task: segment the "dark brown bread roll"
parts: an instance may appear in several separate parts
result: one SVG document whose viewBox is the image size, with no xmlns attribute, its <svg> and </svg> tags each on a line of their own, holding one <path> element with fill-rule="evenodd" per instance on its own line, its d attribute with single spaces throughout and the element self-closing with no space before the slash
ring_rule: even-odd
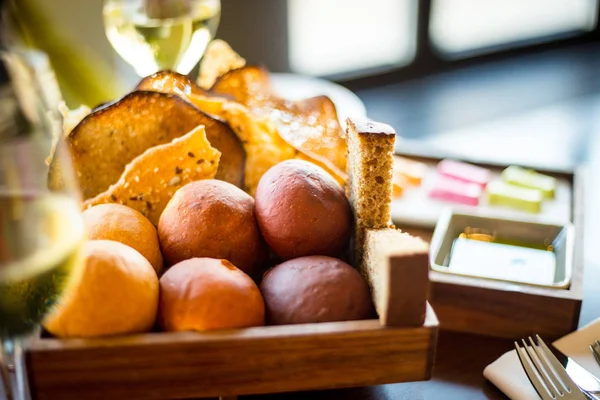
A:
<svg viewBox="0 0 600 400">
<path fill-rule="evenodd" d="M 260 288 L 265 302 L 267 319 L 267 324 L 276 325 L 326 322 L 368 319 L 374 316 L 372 300 L 367 283 L 357 271 L 349 265 L 338 259 L 324 256 L 308 256 L 287 261 L 268 271 L 263 278 Z"/>
<path fill-rule="evenodd" d="M 275 253 L 285 260 L 310 255 L 338 256 L 347 248 L 352 224 L 351 210 L 343 189 L 325 170 L 309 162 L 298 160 L 288 160 L 278 164 L 267 171 L 260 180 L 256 193 L 256 216 L 262 234 Z"/>
</svg>

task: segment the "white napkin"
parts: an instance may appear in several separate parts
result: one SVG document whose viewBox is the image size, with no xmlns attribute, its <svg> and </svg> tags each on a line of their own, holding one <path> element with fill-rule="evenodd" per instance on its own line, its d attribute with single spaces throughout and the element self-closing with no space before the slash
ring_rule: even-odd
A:
<svg viewBox="0 0 600 400">
<path fill-rule="evenodd" d="M 536 400 L 540 399 L 535 390 L 529 381 L 521 365 L 515 350 L 506 353 L 484 369 L 483 376 L 496 386 L 512 400 Z M 554 347 L 566 356 L 570 357 L 580 364 L 584 368 L 597 377 L 600 377 L 600 369 L 589 349 L 589 345 L 596 340 L 600 340 L 600 318 L 599 318 L 576 331 L 567 335 L 553 343 Z"/>
</svg>

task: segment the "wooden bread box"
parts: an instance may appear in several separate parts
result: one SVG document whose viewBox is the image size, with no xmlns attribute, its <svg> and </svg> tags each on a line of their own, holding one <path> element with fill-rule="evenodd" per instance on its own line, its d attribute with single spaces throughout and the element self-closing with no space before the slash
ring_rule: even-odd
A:
<svg viewBox="0 0 600 400">
<path fill-rule="evenodd" d="M 242 395 L 363 386 L 403 382 L 428 380 L 431 376 L 438 331 L 438 319 L 426 299 L 429 278 L 421 271 L 428 266 L 413 263 L 401 264 L 394 261 L 394 277 L 401 273 L 405 282 L 411 282 L 422 290 L 403 291 L 402 285 L 391 288 L 383 306 L 392 311 L 399 305 L 418 304 L 414 312 L 404 308 L 405 319 L 396 318 L 393 326 L 386 326 L 378 319 L 327 323 L 260 327 L 226 331 L 159 333 L 97 339 L 60 339 L 43 337 L 34 341 L 25 354 L 33 399 L 128 399 L 175 399 L 218 397 L 229 398 Z"/>
</svg>

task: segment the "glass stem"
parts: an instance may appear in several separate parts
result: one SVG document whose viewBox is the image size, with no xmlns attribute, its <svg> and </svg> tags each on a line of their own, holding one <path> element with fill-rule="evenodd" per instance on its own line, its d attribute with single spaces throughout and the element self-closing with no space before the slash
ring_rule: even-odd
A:
<svg viewBox="0 0 600 400">
<path fill-rule="evenodd" d="M 8 400 L 14 400 L 18 399 L 18 393 L 16 393 L 16 387 L 12 380 L 11 367 L 10 368 L 12 356 L 10 358 L 9 352 L 7 348 L 10 344 L 6 342 L 2 339 L 0 339 L 0 373 L 2 380 L 2 389 L 4 393 L 0 393 L 4 395 Z"/>
<path fill-rule="evenodd" d="M 2 384 L 7 400 L 30 400 L 25 363 L 23 348 L 19 340 L 9 339 L 4 339 L 0 341 L 0 373 L 2 376 Z M 14 371 L 14 378 L 12 374 L 13 369 Z"/>
</svg>

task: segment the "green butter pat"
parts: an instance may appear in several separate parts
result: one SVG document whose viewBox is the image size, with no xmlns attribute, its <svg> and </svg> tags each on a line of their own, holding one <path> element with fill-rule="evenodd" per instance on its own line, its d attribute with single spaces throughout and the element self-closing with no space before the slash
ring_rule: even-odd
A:
<svg viewBox="0 0 600 400">
<path fill-rule="evenodd" d="M 501 176 L 504 181 L 510 184 L 526 188 L 538 190 L 542 193 L 545 198 L 550 199 L 554 198 L 557 183 L 555 178 L 550 176 L 544 175 L 533 170 L 515 166 L 510 166 L 503 171 Z"/>
<path fill-rule="evenodd" d="M 541 210 L 543 200 L 543 196 L 541 191 L 514 185 L 501 181 L 493 181 L 488 184 L 486 188 L 487 197 L 489 205 L 504 206 L 532 213 L 539 213 Z"/>
</svg>

